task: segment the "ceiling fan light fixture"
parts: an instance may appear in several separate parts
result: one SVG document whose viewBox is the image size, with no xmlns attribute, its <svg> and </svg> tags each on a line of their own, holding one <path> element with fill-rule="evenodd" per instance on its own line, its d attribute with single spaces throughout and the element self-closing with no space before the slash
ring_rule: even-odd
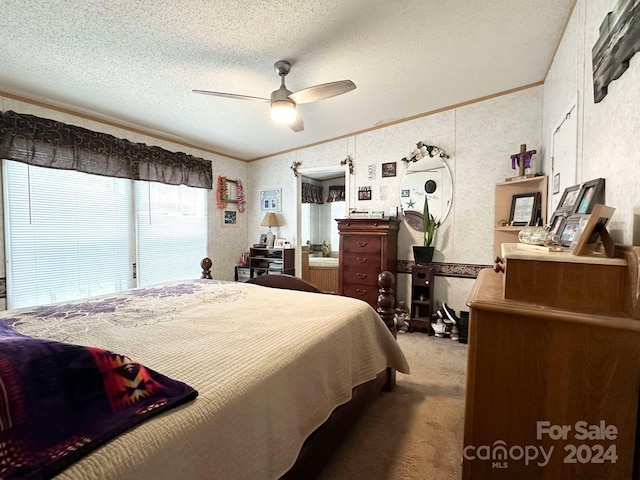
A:
<svg viewBox="0 0 640 480">
<path fill-rule="evenodd" d="M 296 118 L 297 114 L 296 109 L 293 103 L 289 101 L 285 100 L 276 100 L 271 103 L 271 107 L 270 111 L 272 120 L 279 123 L 288 124 L 292 123 Z"/>
</svg>

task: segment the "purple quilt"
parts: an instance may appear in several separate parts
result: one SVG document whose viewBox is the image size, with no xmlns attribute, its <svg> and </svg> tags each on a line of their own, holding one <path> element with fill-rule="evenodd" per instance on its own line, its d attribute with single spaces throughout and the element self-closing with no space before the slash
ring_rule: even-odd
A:
<svg viewBox="0 0 640 480">
<path fill-rule="evenodd" d="M 111 439 L 154 415 L 192 400 L 197 396 L 197 392 L 186 384 L 169 378 L 133 361 L 127 357 L 97 348 L 79 346 L 21 335 L 0 322 L 0 479 L 36 479 L 52 477 L 83 456 Z"/>
</svg>

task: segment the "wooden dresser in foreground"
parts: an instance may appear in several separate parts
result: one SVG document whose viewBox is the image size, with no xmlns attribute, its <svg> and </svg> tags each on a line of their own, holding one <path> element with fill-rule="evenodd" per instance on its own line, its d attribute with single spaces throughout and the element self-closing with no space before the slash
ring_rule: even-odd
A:
<svg viewBox="0 0 640 480">
<path fill-rule="evenodd" d="M 377 308 L 377 298 L 378 294 L 377 279 L 378 274 L 385 270 L 391 272 L 395 276 L 397 272 L 397 236 L 400 220 L 387 218 L 371 219 L 351 218 L 337 220 L 340 237 L 339 258 L 340 273 L 339 278 L 339 294 L 361 299 L 370 304 L 373 308 Z"/>
<path fill-rule="evenodd" d="M 638 430 L 640 379 L 640 304 L 638 276 L 640 248 L 616 246 L 616 260 L 606 259 L 602 262 L 586 263 L 579 257 L 541 257 L 511 250 L 499 261 L 498 270 L 507 269 L 503 274 L 488 269 L 482 270 L 469 297 L 470 315 L 463 462 L 463 479 L 640 479 L 640 446 Z"/>
</svg>

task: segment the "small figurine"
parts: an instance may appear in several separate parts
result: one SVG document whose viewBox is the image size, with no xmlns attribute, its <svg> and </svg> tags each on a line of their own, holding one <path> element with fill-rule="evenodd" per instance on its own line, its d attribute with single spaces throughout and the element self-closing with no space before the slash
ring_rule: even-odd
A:
<svg viewBox="0 0 640 480">
<path fill-rule="evenodd" d="M 329 257 L 331 252 L 331 248 L 327 241 L 323 241 L 322 245 L 321 246 L 322 256 L 325 257 Z"/>
</svg>

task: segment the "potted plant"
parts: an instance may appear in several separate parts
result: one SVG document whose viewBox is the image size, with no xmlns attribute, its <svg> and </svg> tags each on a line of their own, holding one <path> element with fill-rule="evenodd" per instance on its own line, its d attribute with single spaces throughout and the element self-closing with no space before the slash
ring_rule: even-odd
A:
<svg viewBox="0 0 640 480">
<path fill-rule="evenodd" d="M 435 233 L 441 224 L 440 220 L 436 220 L 433 215 L 431 215 L 429 211 L 428 200 L 425 194 L 425 199 L 423 211 L 423 245 L 414 245 L 413 248 L 415 262 L 419 264 L 431 263 L 434 251 L 434 247 L 431 245 L 433 241 Z"/>
</svg>

